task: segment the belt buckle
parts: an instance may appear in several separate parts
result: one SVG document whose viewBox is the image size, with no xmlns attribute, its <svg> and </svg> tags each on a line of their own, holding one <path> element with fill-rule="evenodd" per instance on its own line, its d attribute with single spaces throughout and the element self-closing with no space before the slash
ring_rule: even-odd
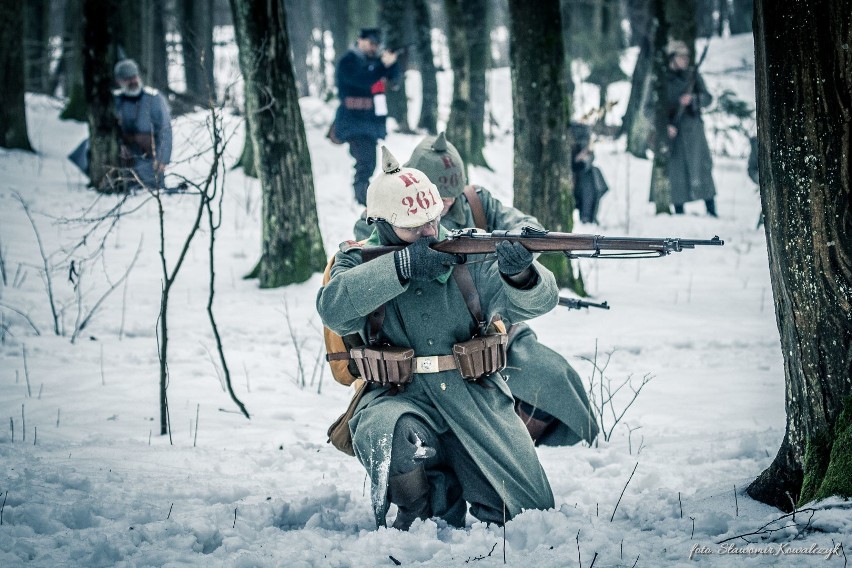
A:
<svg viewBox="0 0 852 568">
<path fill-rule="evenodd" d="M 415 373 L 423 374 L 426 373 L 435 373 L 439 372 L 439 360 L 438 356 L 424 356 L 415 358 Z"/>
</svg>

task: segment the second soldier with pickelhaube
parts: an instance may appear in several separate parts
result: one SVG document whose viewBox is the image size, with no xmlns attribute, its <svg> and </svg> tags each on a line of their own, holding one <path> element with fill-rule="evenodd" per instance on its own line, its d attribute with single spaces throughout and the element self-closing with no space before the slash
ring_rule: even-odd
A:
<svg viewBox="0 0 852 568">
<path fill-rule="evenodd" d="M 571 445 L 583 440 L 590 444 L 598 434 L 597 421 L 593 415 L 581 378 L 564 357 L 538 341 L 536 334 L 528 325 L 521 323 L 509 328 L 507 368 L 502 372 L 516 400 L 515 408 L 537 445 Z M 483 187 L 476 185 L 467 185 L 464 164 L 455 146 L 446 140 L 444 132 L 436 136 L 427 137 L 420 142 L 405 165 L 423 171 L 437 186 L 443 203 L 441 225 L 450 230 L 475 227 L 488 232 L 499 230 L 519 230 L 524 227 L 543 228 L 536 218 L 504 204 Z M 371 230 L 363 215 L 354 226 L 356 238 L 367 238 Z"/>
<path fill-rule="evenodd" d="M 415 520 L 439 516 L 452 526 L 464 526 L 467 503 L 474 518 L 499 525 L 526 509 L 546 509 L 554 506 L 551 488 L 523 422 L 514 411 L 514 399 L 498 368 L 505 364 L 505 324 L 509 325 L 546 313 L 556 305 L 559 293 L 553 275 L 518 243 L 498 242 L 495 262 L 458 265 L 456 256 L 432 250 L 429 246 L 446 233 L 439 220 L 444 206 L 436 185 L 420 170 L 402 166 L 383 148 L 382 172 L 367 190 L 367 215 L 374 228 L 366 243 L 346 242 L 335 256 L 328 283 L 318 292 L 317 309 L 325 325 L 339 335 L 359 333 L 366 346 L 351 350 L 368 385 L 349 423 L 355 455 L 370 474 L 372 501 L 377 524 L 383 526 L 390 503 L 398 505 L 393 527 L 406 531 Z M 371 247 L 397 244 L 398 251 L 369 260 Z"/>
</svg>

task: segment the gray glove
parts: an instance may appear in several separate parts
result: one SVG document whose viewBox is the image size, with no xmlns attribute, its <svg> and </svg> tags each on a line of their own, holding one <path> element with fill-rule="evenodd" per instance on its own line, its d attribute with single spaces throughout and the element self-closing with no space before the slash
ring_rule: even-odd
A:
<svg viewBox="0 0 852 568">
<path fill-rule="evenodd" d="M 422 237 L 405 248 L 394 253 L 396 271 L 401 282 L 408 280 L 419 281 L 431 281 L 447 271 L 449 267 L 456 263 L 456 257 L 450 254 L 433 250 L 429 246 L 437 241 L 436 237 Z"/>
<path fill-rule="evenodd" d="M 531 266 L 533 259 L 533 254 L 518 242 L 505 241 L 501 241 L 496 244 L 496 251 L 498 268 L 501 273 L 507 276 L 513 276 L 522 272 Z"/>
</svg>

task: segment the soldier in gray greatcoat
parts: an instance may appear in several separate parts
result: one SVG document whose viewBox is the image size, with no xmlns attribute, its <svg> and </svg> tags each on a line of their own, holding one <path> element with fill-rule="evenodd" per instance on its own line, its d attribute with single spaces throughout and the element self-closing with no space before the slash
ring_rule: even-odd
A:
<svg viewBox="0 0 852 568">
<path fill-rule="evenodd" d="M 531 437 L 537 445 L 571 445 L 583 440 L 591 444 L 598 432 L 597 421 L 592 412 L 581 378 L 564 357 L 538 341 L 535 333 L 527 324 L 521 323 L 510 328 L 507 366 L 503 373 L 516 400 L 515 409 L 527 427 Z M 441 218 L 441 225 L 450 230 L 473 227 L 487 231 L 520 229 L 525 226 L 543 229 L 536 218 L 502 203 L 481 186 L 466 186 L 465 168 L 460 155 L 454 145 L 446 140 L 444 132 L 427 138 L 419 143 L 406 165 L 424 172 L 437 186 L 444 206 Z M 358 239 L 366 238 L 371 230 L 363 217 L 356 222 L 354 230 Z M 482 207 L 483 219 L 478 223 L 473 211 L 475 207 Z"/>
<path fill-rule="evenodd" d="M 150 188 L 164 188 L 164 172 L 171 159 L 172 143 L 171 117 L 166 100 L 158 90 L 142 84 L 137 64 L 132 59 L 124 59 L 116 64 L 114 72 L 119 89 L 114 92 L 114 102 L 116 114 L 121 133 L 121 157 L 124 166 L 130 168 L 132 177 L 131 185 L 140 185 Z"/>
<path fill-rule="evenodd" d="M 671 198 L 676 214 L 684 213 L 684 203 L 697 200 L 704 200 L 708 216 L 717 217 L 715 200 L 716 190 L 712 175 L 712 160 L 701 115 L 701 109 L 709 106 L 713 98 L 697 70 L 690 69 L 689 62 L 690 50 L 684 42 L 677 40 L 668 44 L 669 64 L 666 77 L 667 85 L 667 102 L 669 110 L 670 123 L 667 128 L 671 151 L 668 162 L 668 173 L 671 185 Z"/>
<path fill-rule="evenodd" d="M 497 261 L 456 266 L 456 257 L 428 247 L 446 231 L 439 225 L 442 202 L 436 187 L 420 170 L 401 167 L 383 147 L 383 173 L 368 187 L 367 210 L 376 228 L 365 245 L 347 241 L 336 255 L 328 283 L 318 292 L 317 309 L 325 325 L 339 335 L 358 333 L 371 345 L 413 349 L 416 371 L 400 384 L 370 382 L 349 423 L 356 457 L 366 467 L 372 482 L 372 501 L 377 524 L 384 525 L 390 501 L 399 507 L 393 527 L 406 530 L 416 518 L 441 517 L 454 526 L 464 526 L 466 502 L 472 515 L 481 521 L 501 523 L 527 509 L 546 509 L 555 506 L 551 489 L 527 431 L 514 409 L 514 399 L 499 371 L 466 381 L 449 355 L 456 344 L 470 340 L 479 329 L 470 302 L 461 292 L 465 275 L 478 295 L 481 316 L 490 322 L 498 313 L 508 325 L 543 314 L 555 307 L 559 293 L 552 273 L 534 261 L 532 254 L 517 243 L 497 243 Z M 379 245 L 406 245 L 404 249 L 364 262 L 362 254 Z M 382 311 L 384 316 L 374 327 L 375 315 Z"/>
</svg>

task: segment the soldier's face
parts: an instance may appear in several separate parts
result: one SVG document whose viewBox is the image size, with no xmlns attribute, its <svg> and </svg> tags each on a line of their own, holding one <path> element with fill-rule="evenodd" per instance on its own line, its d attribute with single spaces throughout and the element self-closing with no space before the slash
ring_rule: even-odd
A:
<svg viewBox="0 0 852 568">
<path fill-rule="evenodd" d="M 126 79 L 120 79 L 117 81 L 122 91 L 129 93 L 138 92 L 141 85 L 140 83 L 140 79 L 138 76 L 134 76 Z"/>
<path fill-rule="evenodd" d="M 673 69 L 678 70 L 686 70 L 689 66 L 689 54 L 677 53 L 672 59 L 671 65 Z"/>
<path fill-rule="evenodd" d="M 369 39 L 359 38 L 358 41 L 358 46 L 360 50 L 370 57 L 374 57 L 378 52 L 379 44 Z"/>
<path fill-rule="evenodd" d="M 446 216 L 449 211 L 455 202 L 457 198 L 442 198 L 443 208 L 441 216 Z"/>
<path fill-rule="evenodd" d="M 393 227 L 394 231 L 398 237 L 407 243 L 413 243 L 418 239 L 422 237 L 437 237 L 439 229 L 440 217 L 439 217 L 434 220 L 417 227 L 409 228 Z"/>
</svg>

